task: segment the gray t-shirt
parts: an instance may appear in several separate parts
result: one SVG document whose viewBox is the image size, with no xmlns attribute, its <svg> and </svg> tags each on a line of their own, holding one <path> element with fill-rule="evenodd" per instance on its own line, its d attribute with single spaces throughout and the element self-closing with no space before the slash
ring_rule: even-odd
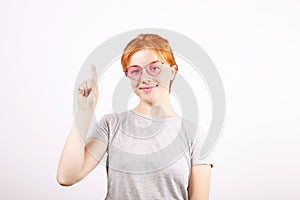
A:
<svg viewBox="0 0 300 200">
<path fill-rule="evenodd" d="M 107 167 L 107 193 L 106 200 L 159 200 L 163 199 L 174 200 L 187 200 L 189 179 L 192 165 L 203 164 L 212 164 L 212 153 L 204 158 L 200 158 L 200 152 L 206 133 L 205 129 L 200 126 L 196 126 L 191 121 L 183 119 L 180 115 L 169 118 L 161 119 L 152 119 L 135 111 L 134 108 L 124 112 L 105 114 L 92 128 L 88 134 L 87 139 L 92 137 L 101 140 L 107 145 L 107 149 L 102 161 Z"/>
</svg>

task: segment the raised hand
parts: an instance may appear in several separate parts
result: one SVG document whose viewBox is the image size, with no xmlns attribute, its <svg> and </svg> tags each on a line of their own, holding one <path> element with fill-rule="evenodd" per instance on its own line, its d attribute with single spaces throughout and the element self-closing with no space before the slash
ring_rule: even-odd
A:
<svg viewBox="0 0 300 200">
<path fill-rule="evenodd" d="M 98 94 L 97 75 L 96 68 L 93 64 L 91 67 L 92 77 L 91 79 L 86 80 L 79 84 L 78 88 L 77 89 L 78 103 L 79 109 L 93 109 L 96 107 L 98 99 Z"/>
</svg>

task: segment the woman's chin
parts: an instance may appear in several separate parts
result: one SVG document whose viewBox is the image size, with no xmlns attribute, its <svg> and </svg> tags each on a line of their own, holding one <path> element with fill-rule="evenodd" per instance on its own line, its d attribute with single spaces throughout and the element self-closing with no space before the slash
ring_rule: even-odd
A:
<svg viewBox="0 0 300 200">
<path fill-rule="evenodd" d="M 158 101 L 159 103 L 160 95 L 156 93 L 154 94 L 155 93 L 149 94 L 144 94 L 142 91 L 141 93 L 137 94 L 141 101 L 142 101 L 146 102 L 150 104 L 156 104 Z"/>
</svg>

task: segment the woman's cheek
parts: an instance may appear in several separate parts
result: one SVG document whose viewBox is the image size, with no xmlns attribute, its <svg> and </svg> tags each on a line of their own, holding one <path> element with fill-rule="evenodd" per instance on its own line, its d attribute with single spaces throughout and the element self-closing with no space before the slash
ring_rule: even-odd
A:
<svg viewBox="0 0 300 200">
<path fill-rule="evenodd" d="M 165 71 L 159 75 L 155 78 L 155 81 L 159 83 L 162 86 L 166 88 L 169 88 L 170 82 L 172 77 L 172 73 L 167 71 Z"/>
<path fill-rule="evenodd" d="M 131 81 L 131 86 L 134 92 L 137 92 L 138 91 L 138 87 L 139 83 L 138 81 Z"/>
</svg>

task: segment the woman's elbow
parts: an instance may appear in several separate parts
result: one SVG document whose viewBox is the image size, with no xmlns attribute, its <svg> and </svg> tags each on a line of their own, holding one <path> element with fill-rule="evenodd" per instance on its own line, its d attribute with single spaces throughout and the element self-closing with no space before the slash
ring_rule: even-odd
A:
<svg viewBox="0 0 300 200">
<path fill-rule="evenodd" d="M 56 179 L 58 183 L 62 186 L 70 186 L 74 185 L 77 181 L 66 178 L 65 177 L 61 175 L 57 175 Z"/>
</svg>

